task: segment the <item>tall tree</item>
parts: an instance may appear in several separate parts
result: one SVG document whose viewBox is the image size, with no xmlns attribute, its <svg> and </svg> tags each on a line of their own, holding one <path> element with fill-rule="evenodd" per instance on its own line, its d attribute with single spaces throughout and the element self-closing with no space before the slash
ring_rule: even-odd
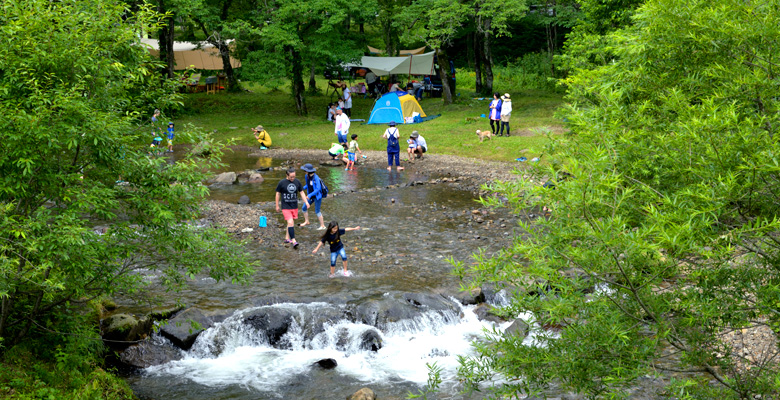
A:
<svg viewBox="0 0 780 400">
<path fill-rule="evenodd" d="M 476 356 L 464 360 L 461 372 L 469 386 L 499 375 L 505 383 L 493 389 L 500 397 L 536 393 L 556 384 L 592 398 L 630 397 L 626 388 L 638 378 L 661 369 L 700 374 L 677 379 L 662 397 L 739 399 L 776 398 L 780 393 L 777 335 L 780 330 L 780 244 L 777 239 L 780 180 L 780 168 L 776 159 L 780 146 L 775 135 L 780 122 L 778 30 L 780 11 L 776 4 L 726 0 L 650 0 L 636 11 L 633 25 L 604 36 L 611 63 L 578 71 L 567 79 L 569 104 L 564 111 L 573 134 L 550 143 L 550 165 L 537 170 L 533 180 L 545 175 L 553 186 L 539 187 L 527 180 L 495 185 L 519 214 L 543 205 L 552 209 L 550 217 L 521 223 L 525 235 L 495 257 L 483 259 L 467 274 L 476 280 L 509 283 L 516 294 L 505 313 L 531 312 L 536 345 L 526 345 L 513 334 L 498 334 L 478 346 Z M 747 356 L 738 346 L 764 338 L 772 338 Z"/>
<path fill-rule="evenodd" d="M 510 35 L 509 24 L 523 16 L 528 9 L 527 3 L 523 1 L 479 0 L 474 0 L 472 6 L 476 29 L 475 38 L 475 47 L 479 48 L 479 53 L 481 57 L 481 71 L 485 77 L 482 86 L 482 93 L 492 93 L 494 85 L 492 43 L 493 37 L 498 37 Z"/>
<path fill-rule="evenodd" d="M 284 65 L 283 70 L 291 82 L 291 90 L 297 112 L 302 115 L 308 113 L 305 97 L 304 74 L 311 65 L 303 60 L 317 60 L 321 65 L 355 61 L 363 54 L 363 43 L 359 35 L 350 31 L 348 22 L 352 15 L 361 15 L 366 12 L 375 11 L 375 3 L 370 2 L 359 4 L 345 0 L 332 1 L 318 0 L 311 1 L 301 0 L 269 2 L 261 7 L 255 20 L 256 26 L 255 32 L 263 48 L 262 53 L 251 56 L 270 65 Z M 254 70 L 255 76 L 266 77 L 274 75 L 263 69 Z"/>
<path fill-rule="evenodd" d="M 153 108 L 167 108 L 179 102 L 175 85 L 155 72 L 160 66 L 137 41 L 138 32 L 152 32 L 160 22 L 157 14 L 145 5 L 128 17 L 125 5 L 112 0 L 84 0 L 76 2 L 51 2 L 47 0 L 4 1 L 0 6 L 0 27 L 4 40 L 0 52 L 0 177 L 0 351 L 4 351 L 30 334 L 60 329 L 60 322 L 78 317 L 78 306 L 99 296 L 137 292 L 144 286 L 137 272 L 142 269 L 158 270 L 171 290 L 187 282 L 187 277 L 204 272 L 217 279 L 245 279 L 252 269 L 240 247 L 220 231 L 195 229 L 185 222 L 198 216 L 199 202 L 208 191 L 201 185 L 204 168 L 214 164 L 216 160 L 188 158 L 169 166 L 164 160 L 147 156 L 149 133 L 148 116 Z M 92 228 L 96 221 L 110 224 L 108 234 L 97 234 Z M 121 177 L 127 185 L 114 184 Z"/>
<path fill-rule="evenodd" d="M 240 0 L 202 0 L 202 7 L 193 8 L 190 14 L 202 32 L 206 37 L 206 41 L 217 48 L 220 56 L 222 60 L 223 68 L 227 81 L 229 91 L 239 91 L 241 88 L 230 61 L 231 55 L 231 40 L 235 39 L 232 29 L 236 24 L 239 24 L 244 14 L 236 10 L 247 6 Z"/>
</svg>

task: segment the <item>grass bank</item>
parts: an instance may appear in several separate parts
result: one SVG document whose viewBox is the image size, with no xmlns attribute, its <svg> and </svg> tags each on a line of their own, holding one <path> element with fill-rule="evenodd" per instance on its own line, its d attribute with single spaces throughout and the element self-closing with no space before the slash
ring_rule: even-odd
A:
<svg viewBox="0 0 780 400">
<path fill-rule="evenodd" d="M 547 138 L 538 132 L 547 127 L 557 133 L 564 132 L 561 122 L 552 116 L 562 102 L 562 94 L 540 90 L 501 90 L 511 94 L 513 106 L 511 125 L 512 137 L 500 137 L 480 144 L 475 133 L 476 129 L 489 130 L 489 121 L 479 116 L 488 112 L 489 99 L 479 100 L 473 98 L 473 89 L 467 88 L 460 90 L 455 104 L 444 106 L 441 99 L 425 97 L 420 104 L 428 115 L 442 114 L 439 118 L 419 124 L 399 126 L 402 136 L 417 130 L 425 137 L 431 152 L 500 161 L 513 160 L 522 155 L 531 158 L 542 151 Z M 273 139 L 274 147 L 308 149 L 327 149 L 335 139 L 333 125 L 325 120 L 326 105 L 332 98 L 323 94 L 307 95 L 308 116 L 297 116 L 288 90 L 270 89 L 248 83 L 244 83 L 249 92 L 209 94 L 186 94 L 184 110 L 176 117 L 177 130 L 190 123 L 215 133 L 217 139 L 235 138 L 238 145 L 256 145 L 250 128 L 259 124 L 264 126 Z M 380 137 L 386 127 L 382 125 L 368 125 L 354 121 L 349 133 L 359 135 L 358 141 L 363 150 L 383 150 L 387 143 Z M 375 100 L 356 97 L 353 102 L 352 118 L 368 119 Z M 318 82 L 318 87 L 325 88 L 327 83 L 323 80 Z M 467 121 L 470 117 L 478 117 L 477 122 Z"/>
</svg>

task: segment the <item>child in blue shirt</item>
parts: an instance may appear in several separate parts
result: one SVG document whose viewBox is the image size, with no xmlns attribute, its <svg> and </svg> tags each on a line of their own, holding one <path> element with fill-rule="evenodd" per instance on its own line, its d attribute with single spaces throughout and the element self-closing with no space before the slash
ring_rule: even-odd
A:
<svg viewBox="0 0 780 400">
<path fill-rule="evenodd" d="M 174 129 L 174 124 L 173 122 L 169 122 L 167 130 L 167 135 L 168 153 L 173 153 L 173 140 L 175 136 Z"/>
</svg>

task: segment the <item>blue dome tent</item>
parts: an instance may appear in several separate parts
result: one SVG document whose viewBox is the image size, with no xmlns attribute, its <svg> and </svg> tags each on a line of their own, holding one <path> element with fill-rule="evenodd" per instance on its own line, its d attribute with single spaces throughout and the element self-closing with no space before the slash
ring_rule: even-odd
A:
<svg viewBox="0 0 780 400">
<path fill-rule="evenodd" d="M 417 112 L 421 118 L 427 117 L 420 105 L 414 97 L 405 92 L 395 91 L 397 92 L 390 92 L 385 94 L 376 101 L 367 123 L 370 124 L 385 124 L 393 121 L 399 124 L 405 123 L 406 118 L 413 117 L 413 113 Z"/>
</svg>

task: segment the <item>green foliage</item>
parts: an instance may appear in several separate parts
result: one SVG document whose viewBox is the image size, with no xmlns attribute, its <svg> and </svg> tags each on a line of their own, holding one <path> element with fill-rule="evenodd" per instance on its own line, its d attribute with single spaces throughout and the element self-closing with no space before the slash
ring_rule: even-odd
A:
<svg viewBox="0 0 780 400">
<path fill-rule="evenodd" d="M 427 400 L 429 395 L 434 396 L 437 392 L 440 386 L 443 381 L 441 377 L 442 367 L 438 366 L 436 362 L 432 364 L 426 362 L 426 366 L 429 371 L 428 376 L 428 380 L 425 386 L 416 393 L 409 392 L 407 395 L 407 399 L 421 398 Z"/>
<path fill-rule="evenodd" d="M 477 356 L 463 360 L 462 374 L 471 388 L 499 373 L 512 383 L 493 388 L 495 395 L 535 394 L 557 384 L 593 398 L 628 397 L 627 388 L 641 375 L 670 368 L 707 374 L 700 379 L 677 380 L 667 394 L 681 398 L 753 398 L 754 394 L 774 398 L 780 393 L 777 345 L 770 341 L 765 354 L 746 357 L 735 349 L 728 335 L 735 330 L 750 336 L 759 329 L 777 335 L 780 293 L 778 195 L 780 188 L 777 133 L 780 105 L 777 95 L 780 33 L 780 9 L 772 5 L 734 1 L 651 0 L 638 10 L 633 25 L 605 36 L 615 61 L 569 76 L 569 103 L 561 114 L 568 119 L 573 135 L 554 138 L 548 149 L 550 165 L 537 169 L 534 181 L 549 179 L 556 187 L 541 187 L 528 180 L 500 183 L 490 187 L 505 196 L 515 211 L 523 216 L 545 205 L 553 210 L 549 219 L 522 220 L 523 236 L 516 238 L 511 247 L 463 272 L 475 285 L 489 281 L 519 289 L 507 311 L 513 314 L 530 310 L 535 316 L 536 347 L 499 334 L 477 347 Z M 487 199 L 488 204 L 500 206 L 498 199 Z"/>
<path fill-rule="evenodd" d="M 550 74 L 551 69 L 550 67 L 551 61 L 549 55 L 542 53 L 527 53 L 505 66 L 498 66 L 494 67 L 494 73 L 496 77 L 497 87 L 521 88 L 526 90 L 533 89 L 552 91 L 560 90 L 555 79 Z"/>
<path fill-rule="evenodd" d="M 82 303 L 118 292 L 133 293 L 142 289 L 144 283 L 136 271 L 143 269 L 158 270 L 169 289 L 178 289 L 196 274 L 207 274 L 217 279 L 243 280 L 253 271 L 240 247 L 221 231 L 197 229 L 186 222 L 198 216 L 198 203 L 208 191 L 201 183 L 207 167 L 218 165 L 222 147 L 214 146 L 211 158 L 189 158 L 169 166 L 162 158 L 148 157 L 149 126 L 145 115 L 153 108 L 173 107 L 180 100 L 169 85 L 161 81 L 147 50 L 137 44 L 138 32 L 154 31 L 158 15 L 144 7 L 129 15 L 124 5 L 104 0 L 91 0 L 63 3 L 36 0 L 2 2 L 0 17 L 3 45 L 0 49 L 0 126 L 0 255 L 0 334 L 7 349 L 38 329 L 65 331 L 53 328 L 65 323 Z M 109 225 L 108 234 L 97 234 L 91 227 L 100 223 Z M 74 357 L 97 349 L 73 348 Z M 60 363 L 71 363 L 65 354 L 57 358 Z M 115 185 L 120 178 L 128 184 Z"/>
</svg>

